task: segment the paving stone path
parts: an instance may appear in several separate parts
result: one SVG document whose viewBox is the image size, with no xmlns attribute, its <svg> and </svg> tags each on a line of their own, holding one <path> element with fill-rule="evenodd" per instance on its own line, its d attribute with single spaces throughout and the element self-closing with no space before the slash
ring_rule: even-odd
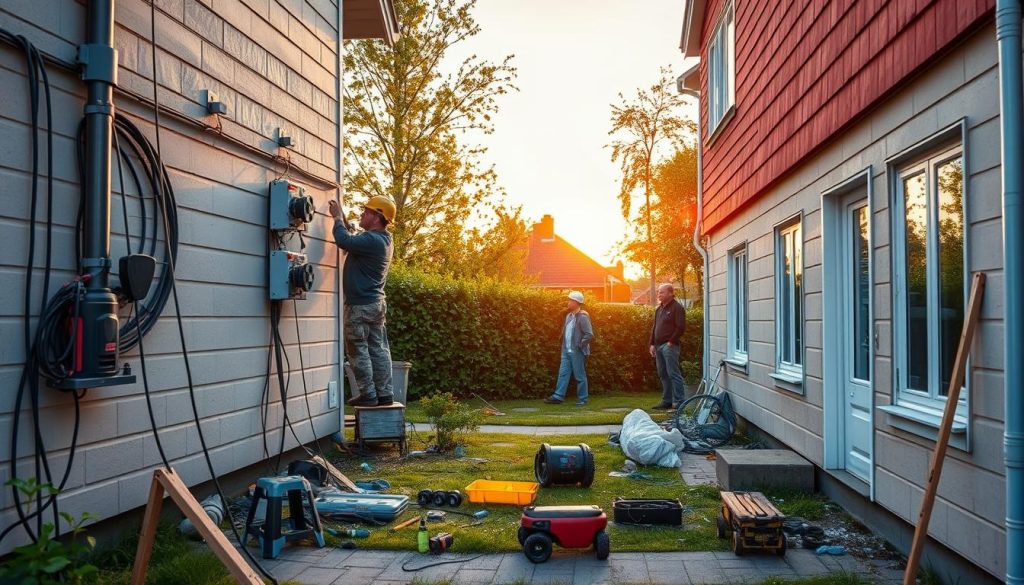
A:
<svg viewBox="0 0 1024 585">
<path fill-rule="evenodd" d="M 784 558 L 766 555 L 735 556 L 732 552 L 614 552 L 605 561 L 598 561 L 591 552 L 556 549 L 550 560 L 537 566 L 529 562 L 521 552 L 477 555 L 446 554 L 438 557 L 407 551 L 320 549 L 301 546 L 286 546 L 277 560 L 264 561 L 264 566 L 279 582 L 290 579 L 306 585 L 342 585 L 353 584 L 392 585 L 407 584 L 416 579 L 422 582 L 447 580 L 460 585 L 495 585 L 515 583 L 578 585 L 677 584 L 681 585 L 758 583 L 771 575 L 794 579 L 840 571 L 855 573 L 878 585 L 895 585 L 902 582 L 902 570 L 890 567 L 890 561 L 864 561 L 848 556 L 819 556 L 808 550 L 790 549 Z M 541 436 L 618 432 L 620 425 L 598 425 L 556 427 L 483 425 L 479 432 L 513 433 Z M 716 484 L 714 462 L 698 455 L 683 454 L 680 473 L 686 484 Z M 408 571 L 440 560 L 457 560 L 461 562 Z M 429 425 L 417 425 L 417 431 L 429 431 Z"/>
</svg>

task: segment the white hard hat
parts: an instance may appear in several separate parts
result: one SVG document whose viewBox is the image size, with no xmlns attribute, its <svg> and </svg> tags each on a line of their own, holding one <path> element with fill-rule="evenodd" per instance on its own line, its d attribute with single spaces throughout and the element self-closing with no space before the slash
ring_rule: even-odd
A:
<svg viewBox="0 0 1024 585">
<path fill-rule="evenodd" d="M 578 291 L 571 291 L 567 296 L 568 298 L 577 302 L 584 305 L 584 296 L 582 292 Z"/>
</svg>

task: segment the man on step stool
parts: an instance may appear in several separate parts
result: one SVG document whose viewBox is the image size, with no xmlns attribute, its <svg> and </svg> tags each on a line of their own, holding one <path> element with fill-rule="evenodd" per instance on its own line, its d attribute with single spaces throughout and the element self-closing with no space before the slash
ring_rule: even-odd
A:
<svg viewBox="0 0 1024 585">
<path fill-rule="evenodd" d="M 345 348 L 358 386 L 352 390 L 354 395 L 347 403 L 352 406 L 385 406 L 393 403 L 392 364 L 386 329 L 386 304 L 384 288 L 393 253 L 392 237 L 386 227 L 395 220 L 396 210 L 394 202 L 384 196 L 373 196 L 364 205 L 359 221 L 360 233 L 352 234 L 352 227 L 344 217 L 339 204 L 332 199 L 329 203 L 329 213 L 334 219 L 333 235 L 339 248 L 346 252 L 343 274 Z"/>
</svg>

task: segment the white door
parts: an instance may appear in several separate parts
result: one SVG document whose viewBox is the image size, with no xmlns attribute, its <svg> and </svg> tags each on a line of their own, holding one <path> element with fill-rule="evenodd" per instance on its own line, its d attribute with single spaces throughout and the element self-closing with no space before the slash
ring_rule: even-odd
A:
<svg viewBox="0 0 1024 585">
<path fill-rule="evenodd" d="M 841 387 L 843 394 L 844 457 L 846 471 L 870 483 L 871 461 L 871 434 L 872 430 L 871 411 L 871 333 L 872 321 L 870 299 L 870 214 L 866 199 L 849 199 L 844 201 L 840 248 L 842 256 L 842 315 L 840 329 L 842 354 L 839 360 Z"/>
</svg>

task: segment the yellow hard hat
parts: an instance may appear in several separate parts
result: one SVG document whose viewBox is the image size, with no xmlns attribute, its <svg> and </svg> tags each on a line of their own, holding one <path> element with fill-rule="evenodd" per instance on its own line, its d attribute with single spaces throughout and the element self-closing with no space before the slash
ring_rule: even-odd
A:
<svg viewBox="0 0 1024 585">
<path fill-rule="evenodd" d="M 389 223 L 393 222 L 396 214 L 396 205 L 392 200 L 386 197 L 378 195 L 370 198 L 364 205 L 365 208 L 368 208 L 381 214 Z"/>
</svg>

